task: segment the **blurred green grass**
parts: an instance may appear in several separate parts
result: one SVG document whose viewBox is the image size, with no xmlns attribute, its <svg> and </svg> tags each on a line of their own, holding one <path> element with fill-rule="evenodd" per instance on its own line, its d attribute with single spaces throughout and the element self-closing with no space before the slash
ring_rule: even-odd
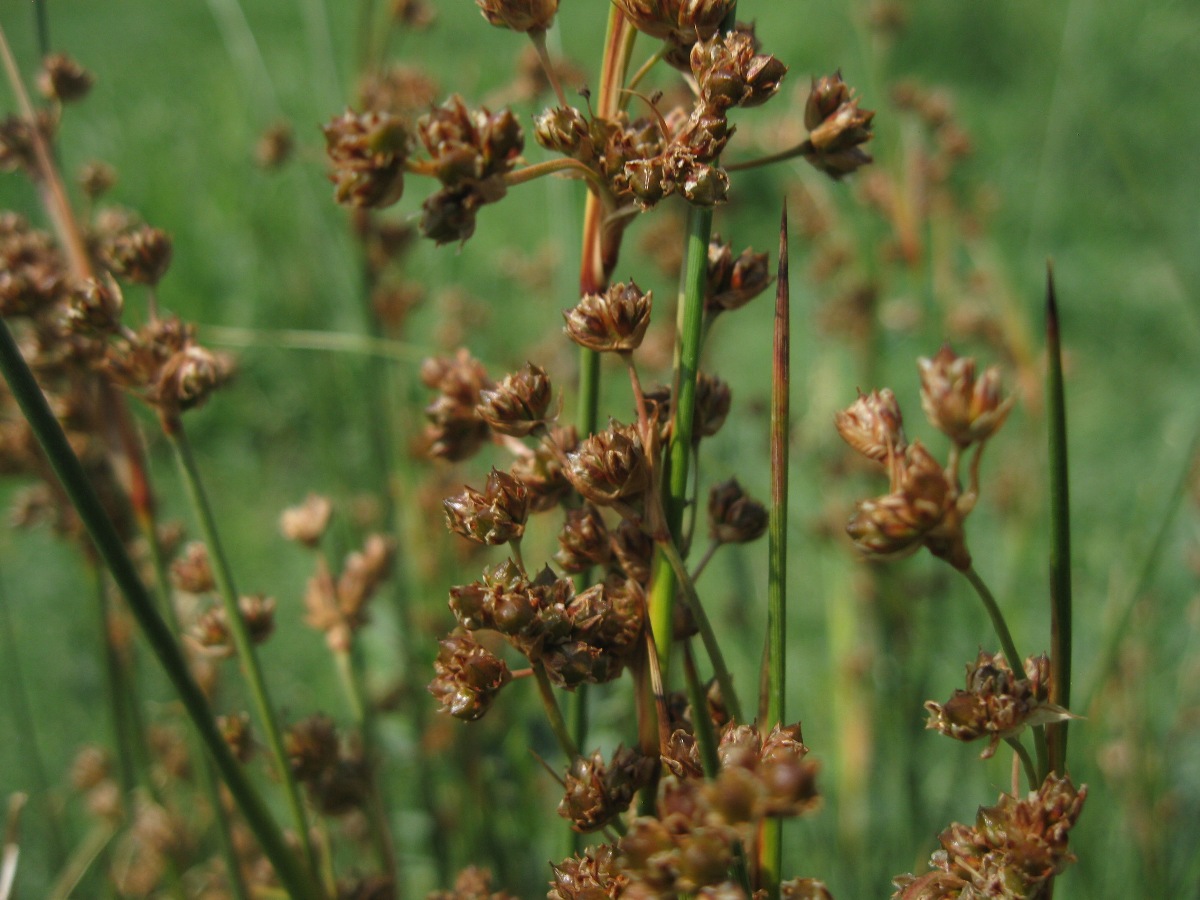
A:
<svg viewBox="0 0 1200 900">
<path fill-rule="evenodd" d="M 747 128 L 778 115 L 799 116 L 806 77 L 839 68 L 878 114 L 877 164 L 892 167 L 899 144 L 885 86 L 899 76 L 949 88 L 977 147 L 965 175 L 992 186 L 1001 202 L 992 227 L 997 266 L 1028 332 L 1038 333 L 1045 258 L 1055 259 L 1067 346 L 1077 614 L 1076 697 L 1089 693 L 1116 611 L 1140 601 L 1123 637 L 1120 676 L 1072 731 L 1072 773 L 1093 788 L 1075 844 L 1080 861 L 1059 886 L 1059 897 L 1178 895 L 1195 886 L 1190 835 L 1200 823 L 1195 575 L 1184 563 L 1200 535 L 1193 503 L 1185 497 L 1144 583 L 1140 575 L 1177 489 L 1197 426 L 1200 258 L 1193 250 L 1200 199 L 1199 124 L 1192 87 L 1200 78 L 1200 10 L 1191 3 L 911 3 L 909 28 L 885 53 L 863 27 L 860 6 L 745 2 L 768 49 L 792 65 L 790 100 L 747 116 Z M 121 179 L 111 198 L 173 233 L 176 259 L 162 290 L 163 305 L 196 322 L 247 328 L 364 329 L 354 248 L 324 177 L 317 126 L 344 107 L 350 82 L 351 16 L 333 4 L 244 2 L 245 32 L 232 1 L 174 4 L 61 0 L 50 8 L 53 47 L 69 51 L 99 76 L 92 97 L 65 117 L 61 147 L 67 172 L 95 156 L 116 166 Z M 803 540 L 794 563 L 792 709 L 825 769 L 826 810 L 788 832 L 789 859 L 802 872 L 826 877 L 838 897 L 883 896 L 889 875 L 922 866 L 942 825 L 970 817 L 1010 782 L 1006 765 L 922 731 L 921 700 L 949 696 L 978 645 L 993 642 L 970 590 L 925 556 L 894 566 L 874 602 L 861 597 L 849 545 Z M 389 385 L 359 356 L 279 349 L 269 340 L 241 351 L 240 381 L 189 421 L 243 587 L 280 597 L 280 633 L 264 652 L 277 700 L 292 716 L 342 705 L 320 639 L 298 623 L 307 563 L 275 534 L 277 511 L 315 489 L 345 500 L 374 489 L 369 392 L 385 391 L 400 408 L 399 450 L 420 424 L 414 366 L 388 365 Z M 547 230 L 578 219 L 578 186 L 534 183 L 481 215 L 478 234 L 464 248 L 419 246 L 407 270 L 435 290 L 459 283 L 473 300 L 470 346 L 498 372 L 522 362 L 532 343 L 569 362 L 555 336 L 577 272 L 577 239 Z M 38 739 L 61 791 L 75 746 L 106 737 L 92 610 L 72 555 L 47 535 L 0 532 L 2 595 L 18 633 L 18 664 L 39 708 Z M 984 495 L 968 529 L 979 567 L 998 593 L 1025 653 L 1043 649 L 1046 621 L 1043 419 L 1037 407 L 1019 410 L 987 455 Z M 526 759 L 521 702 L 512 691 L 488 720 L 470 729 L 468 743 L 497 753 L 454 752 L 477 766 L 469 783 L 447 782 L 446 798 L 486 789 L 510 818 L 481 862 L 503 865 L 510 889 L 534 896 L 557 849 L 554 786 Z M 835 497 L 821 466 L 840 452 L 828 415 L 851 399 L 861 373 L 849 352 L 812 327 L 796 336 L 797 446 L 793 508 L 797 532 L 812 532 Z M 769 319 L 761 302 L 716 332 L 712 367 L 732 382 L 743 418 L 713 443 L 703 474 L 714 481 L 732 474 L 766 496 L 765 403 Z M 487 28 L 466 0 L 440 0 L 437 28 L 397 43 L 398 57 L 428 67 L 447 92 L 482 97 L 506 79 L 522 42 Z M 713 572 L 705 590 L 737 639 L 737 682 L 753 685 L 766 599 L 762 547 Z M 780 191 L 806 175 L 800 165 L 746 179 L 750 189 L 718 214 L 718 229 L 737 245 L 773 249 Z M 915 356 L 934 352 L 940 325 L 930 298 L 917 296 L 927 321 L 918 333 L 889 333 L 871 364 L 879 383 L 894 386 L 918 431 Z M 304 149 L 293 166 L 270 176 L 255 169 L 251 150 L 260 131 L 280 116 L 294 123 Z M 559 18 L 565 52 L 592 65 L 605 4 L 568 4 Z M 495 263 L 546 247 L 556 262 L 550 289 L 534 289 Z M 28 73 L 37 58 L 30 10 L 7 4 L 2 22 Z M 0 794 L 26 785 L 27 743 L 0 744 Z M 802 244 L 793 265 L 798 323 L 813 324 L 819 292 L 804 279 Z M 420 599 L 428 618 L 448 629 L 443 587 L 476 577 L 470 568 L 441 574 L 442 587 Z M 414 321 L 412 342 L 434 351 L 447 315 L 431 304 Z M 150 438 L 168 514 L 185 518 L 170 461 Z M 631 252 L 618 269 L 671 298 L 672 283 Z M 620 741 L 619 692 L 597 703 L 598 740 Z M 1024 475 L 1017 498 L 998 509 L 986 476 L 1011 469 Z M 36 215 L 33 195 L 15 176 L 1 178 L 0 204 Z M 383 611 L 371 657 L 392 669 L 396 623 Z M 38 822 L 27 822 L 26 892 L 40 884 Z M 404 776 L 416 736 L 398 725 L 391 734 Z M 856 826 L 855 790 L 866 790 L 871 820 Z M 838 718 L 857 695 L 870 722 Z M 867 747 L 836 746 L 854 723 Z M 608 395 L 621 416 L 627 394 L 615 378 Z M 406 817 L 407 834 L 420 835 L 430 822 Z M 421 187 L 414 184 L 400 209 L 414 211 Z M 459 477 L 476 484 L 483 472 L 471 466 Z M 848 209 L 852 188 L 837 189 L 837 202 Z"/>
</svg>

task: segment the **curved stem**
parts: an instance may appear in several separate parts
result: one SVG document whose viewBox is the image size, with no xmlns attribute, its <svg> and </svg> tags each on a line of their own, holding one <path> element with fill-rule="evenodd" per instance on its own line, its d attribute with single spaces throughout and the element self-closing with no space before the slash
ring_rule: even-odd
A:
<svg viewBox="0 0 1200 900">
<path fill-rule="evenodd" d="M 180 419 L 164 421 L 164 430 L 174 450 L 179 469 L 203 538 L 207 546 L 215 582 L 223 603 L 230 634 L 279 778 L 284 787 L 284 792 L 300 845 L 310 870 L 315 875 L 319 870 L 299 789 L 291 770 L 282 735 L 254 647 L 240 611 L 239 600 L 232 573 L 195 460 Z"/>
<path fill-rule="evenodd" d="M 1003 739 L 1012 748 L 1021 762 L 1026 775 L 1030 790 L 1037 790 L 1040 783 L 1034 762 L 1024 744 L 1016 736 Z"/>
<path fill-rule="evenodd" d="M 547 51 L 544 30 L 527 31 L 527 33 L 537 53 L 540 62 L 549 82 L 553 89 L 560 105 L 565 108 L 570 107 Z"/>
<path fill-rule="evenodd" d="M 510 187 L 527 183 L 541 177 L 557 173 L 573 174 L 585 179 L 594 190 L 608 191 L 607 185 L 594 170 L 576 159 L 563 157 L 532 164 L 504 174 L 504 184 Z"/>
<path fill-rule="evenodd" d="M 1024 659 L 1018 652 L 1005 619 L 994 596 L 973 566 L 965 570 L 960 570 L 975 589 L 990 617 L 1004 653 L 1013 672 L 1023 674 Z M 1035 726 L 1034 731 L 1035 748 L 1038 762 L 1037 771 L 1043 778 L 1048 772 L 1048 756 L 1044 726 Z"/>
<path fill-rule="evenodd" d="M 747 161 L 725 165 L 726 171 L 743 171 L 788 160 L 811 153 L 813 149 L 811 142 L 807 139 L 800 144 L 792 148 L 777 153 Z"/>
</svg>

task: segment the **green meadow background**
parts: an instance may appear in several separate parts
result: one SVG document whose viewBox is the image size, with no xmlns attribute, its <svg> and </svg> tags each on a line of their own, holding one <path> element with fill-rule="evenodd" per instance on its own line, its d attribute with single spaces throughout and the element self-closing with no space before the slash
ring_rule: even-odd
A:
<svg viewBox="0 0 1200 900">
<path fill-rule="evenodd" d="M 418 244 L 405 269 L 428 293 L 402 342 L 368 354 L 356 248 L 326 179 L 319 125 L 344 109 L 353 91 L 353 5 L 316 0 L 57 0 L 49 4 L 51 42 L 96 73 L 92 96 L 65 114 L 59 141 L 65 171 L 98 157 L 120 173 L 109 201 L 133 208 L 174 237 L 174 266 L 159 290 L 162 306 L 201 326 L 200 337 L 239 354 L 239 379 L 187 421 L 242 588 L 278 598 L 278 632 L 261 652 L 275 700 L 290 721 L 319 709 L 350 722 L 322 637 L 303 626 L 302 595 L 312 560 L 277 534 L 278 512 L 316 490 L 338 502 L 337 545 L 352 548 L 385 476 L 401 501 L 400 600 L 412 613 L 403 628 L 396 604 L 380 598 L 366 639 L 375 691 L 391 690 L 405 671 L 416 673 L 383 723 L 388 798 L 411 896 L 420 896 L 472 861 L 494 869 L 499 887 L 538 897 L 563 846 L 557 788 L 528 751 L 558 759 L 527 684 L 512 685 L 486 719 L 470 726 L 439 717 L 424 690 L 437 637 L 451 628 L 447 587 L 475 579 L 484 557 L 459 553 L 429 499 L 484 479 L 489 459 L 450 470 L 415 461 L 407 451 L 421 428 L 418 360 L 465 342 L 496 378 L 531 358 L 568 389 L 574 361 L 558 311 L 575 303 L 581 185 L 538 180 L 481 213 L 476 236 L 463 247 Z M 801 118 L 808 77 L 839 69 L 877 115 L 876 166 L 899 173 L 908 134 L 888 95 L 899 78 L 947 89 L 976 149 L 955 174 L 963 194 L 991 208 L 987 235 L 951 266 L 988 273 L 984 302 L 1025 345 L 1028 373 L 1038 375 L 1046 259 L 1054 259 L 1067 355 L 1076 624 L 1071 776 L 1091 791 L 1072 843 L 1080 860 L 1059 883 L 1058 897 L 1200 897 L 1200 674 L 1196 444 L 1200 429 L 1200 7 L 1191 0 L 1152 3 L 912 0 L 907 29 L 890 43 L 871 33 L 861 4 L 742 0 L 739 12 L 792 71 L 778 100 L 736 119 L 753 140 Z M 868 358 L 820 324 L 832 301 L 811 273 L 812 243 L 792 229 L 794 419 L 788 718 L 803 720 L 805 741 L 822 764 L 823 809 L 786 830 L 786 871 L 824 878 L 838 898 L 887 897 L 892 874 L 922 870 L 942 827 L 994 801 L 1012 782 L 1009 753 L 980 763 L 979 750 L 924 731 L 923 700 L 948 698 L 980 647 L 997 648 L 969 585 L 926 553 L 869 574 L 838 527 L 854 498 L 883 492 L 882 480 L 849 466 L 831 416 L 861 389 L 892 385 L 908 415 L 909 433 L 945 452 L 920 413 L 915 359 L 940 347 L 956 299 L 932 277 L 936 258 L 903 272 L 880 261 L 881 225 L 857 203 L 855 178 L 831 187 L 800 161 L 734 178 L 734 200 L 717 212 L 716 229 L 731 241 L 775 253 L 781 198 L 806 186 L 826 197 L 879 281 L 884 308 L 906 311 L 902 323 L 882 328 Z M 35 745 L 78 841 L 87 825 L 66 773 L 79 745 L 109 741 L 95 606 L 77 555 L 49 534 L 0 526 L 0 735 L 0 797 L 34 788 Z M 977 568 L 997 594 L 1025 654 L 1048 649 L 1046 421 L 1036 380 L 1022 382 L 1018 407 L 985 456 L 982 498 L 967 528 Z M 771 302 L 763 297 L 715 328 L 707 366 L 732 384 L 736 413 L 702 460 L 703 485 L 733 476 L 765 498 Z M 393 41 L 394 58 L 428 68 L 444 95 L 499 96 L 524 41 L 486 26 L 468 0 L 436 0 L 436 26 Z M 725 554 L 700 586 L 749 698 L 765 629 L 766 542 Z M 608 7 L 604 0 L 565 0 L 551 44 L 594 73 Z M 20 897 L 40 897 L 50 880 L 43 807 L 36 796 L 21 822 Z M 618 275 L 654 289 L 658 322 L 670 322 L 674 280 L 638 248 L 650 219 L 632 225 Z M 632 741 L 625 682 L 593 692 L 594 745 Z M 38 61 L 32 3 L 0 0 L 0 20 L 28 76 Z M 258 134 L 281 119 L 294 124 L 298 156 L 280 172 L 262 172 L 252 158 Z M 142 416 L 165 518 L 190 521 L 168 452 Z M 33 190 L 17 175 L 0 175 L 0 204 L 42 222 Z M 171 697 L 144 651 L 139 657 L 153 718 L 171 718 Z M 1013 356 L 969 340 L 955 345 L 1019 383 Z M 629 389 L 616 369 L 607 370 L 603 410 L 628 420 Z M 396 217 L 416 212 L 429 187 L 412 177 Z M 293 331 L 334 333 L 335 349 L 301 349 Z M 530 563 L 549 547 L 550 527 L 531 534 Z M 240 703 L 231 666 L 222 701 Z M 526 123 L 540 107 L 524 100 L 514 108 Z M 128 291 L 131 316 L 144 307 L 144 294 Z M 0 89 L 0 109 L 13 110 L 11 90 Z"/>
</svg>

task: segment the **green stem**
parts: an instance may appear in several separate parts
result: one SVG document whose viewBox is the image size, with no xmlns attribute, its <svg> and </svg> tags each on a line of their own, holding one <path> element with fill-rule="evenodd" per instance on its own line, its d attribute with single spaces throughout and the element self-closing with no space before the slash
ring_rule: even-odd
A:
<svg viewBox="0 0 1200 900">
<path fill-rule="evenodd" d="M 1065 398 L 1059 320 L 1052 270 L 1048 265 L 1047 278 L 1046 326 L 1048 363 L 1047 382 L 1047 414 L 1049 446 L 1051 522 L 1050 563 L 1052 674 L 1049 701 L 1069 710 L 1072 646 L 1072 594 L 1070 564 L 1070 539 L 1068 467 Z M 1067 721 L 1047 725 L 1050 770 L 1061 774 L 1066 771 Z"/>
<path fill-rule="evenodd" d="M 973 566 L 965 570 L 960 570 L 972 585 L 985 606 L 1001 644 L 1002 649 L 1013 672 L 1022 676 L 1024 672 L 1024 659 L 1018 652 L 1005 619 L 994 596 Z M 1043 777 L 1037 781 L 1038 785 L 1048 772 L 1048 754 L 1044 726 L 1035 726 L 1033 730 L 1038 763 L 1037 772 Z"/>
<path fill-rule="evenodd" d="M 745 723 L 737 696 L 733 688 L 732 677 L 728 669 L 714 631 L 685 568 L 684 563 L 673 543 L 668 541 L 658 543 L 658 550 L 662 554 L 673 571 L 675 581 L 682 586 L 684 595 L 710 659 L 725 705 L 734 719 L 740 723 Z"/>
<path fill-rule="evenodd" d="M 230 568 L 192 450 L 181 420 L 164 420 L 164 430 L 174 450 L 179 469 L 204 541 L 207 546 L 215 583 L 221 597 L 234 647 L 281 783 L 301 848 L 309 870 L 315 875 L 319 870 L 299 789 L 291 770 L 283 740 L 253 643 L 240 611 L 239 598 Z"/>
<path fill-rule="evenodd" d="M 767 714 L 763 729 L 784 724 L 786 688 L 786 607 L 788 478 L 787 473 L 790 403 L 790 303 L 786 203 L 781 220 L 773 346 L 772 406 L 770 428 L 771 488 L 768 558 L 768 671 Z M 782 819 L 773 817 L 763 822 L 759 848 L 759 887 L 765 889 L 769 898 L 779 898 L 783 848 L 782 839 Z"/>
<path fill-rule="evenodd" d="M 668 447 L 662 485 L 666 525 L 672 541 L 680 538 L 689 481 L 689 458 L 692 446 L 696 385 L 700 355 L 708 253 L 712 222 L 712 209 L 692 206 L 689 210 L 688 226 L 679 302 L 674 369 L 672 437 Z M 668 542 L 659 542 L 658 562 L 649 594 L 649 611 L 651 623 L 665 678 L 668 671 L 673 629 L 673 606 L 678 585 L 677 568 L 663 553 Z M 705 642 L 711 657 L 712 648 L 706 638 Z M 736 702 L 735 698 L 727 696 L 725 702 Z"/>
<path fill-rule="evenodd" d="M 713 723 L 708 711 L 707 695 L 697 671 L 690 641 L 684 641 L 682 646 L 685 683 L 692 712 L 694 733 L 698 747 L 701 762 L 706 778 L 715 779 L 719 770 L 718 741 Z"/>
<path fill-rule="evenodd" d="M 560 746 L 570 763 L 580 756 L 579 750 L 567 728 L 566 724 L 554 695 L 553 687 L 543 665 L 540 661 L 532 661 L 532 668 L 542 704 L 551 728 Z"/>
<path fill-rule="evenodd" d="M 6 323 L 0 321 L 0 369 L 100 555 L 126 599 L 136 620 L 213 758 L 230 791 L 286 889 L 296 898 L 319 900 L 324 894 L 298 863 L 263 802 L 241 768 L 214 723 L 206 698 L 192 677 L 184 659 L 126 551 L 123 542 L 21 354 Z"/>
<path fill-rule="evenodd" d="M 1037 789 L 1040 783 L 1037 776 L 1037 771 L 1034 762 L 1024 744 L 1017 737 L 1008 737 L 1003 740 L 1012 748 L 1021 762 L 1031 791 Z"/>
</svg>

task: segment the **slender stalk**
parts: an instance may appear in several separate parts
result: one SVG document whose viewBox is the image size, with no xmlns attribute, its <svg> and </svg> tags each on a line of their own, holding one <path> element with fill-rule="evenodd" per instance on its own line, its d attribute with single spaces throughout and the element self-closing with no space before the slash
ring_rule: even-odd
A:
<svg viewBox="0 0 1200 900">
<path fill-rule="evenodd" d="M 717 746 L 717 738 L 712 720 L 708 713 L 708 705 L 706 693 L 697 671 L 690 641 L 684 641 L 682 647 L 685 683 L 692 712 L 696 740 L 705 777 L 711 779 L 715 778 L 720 768 Z"/>
<path fill-rule="evenodd" d="M 1048 365 L 1047 380 L 1047 400 L 1049 449 L 1051 520 L 1050 565 L 1052 675 L 1049 701 L 1069 710 L 1072 646 L 1072 596 L 1070 562 L 1070 532 L 1068 467 L 1065 398 L 1058 310 L 1052 268 L 1047 266 L 1046 327 Z M 1064 721 L 1048 725 L 1046 730 L 1049 749 L 1049 767 L 1052 772 L 1065 773 L 1068 722 Z"/>
<path fill-rule="evenodd" d="M 1037 790 L 1039 783 L 1036 767 L 1027 749 L 1017 737 L 1009 737 L 1004 740 L 1013 750 L 1023 766 L 1030 789 Z"/>
<path fill-rule="evenodd" d="M 769 528 L 769 565 L 767 629 L 768 633 L 768 667 L 767 716 L 763 728 L 784 724 L 786 688 L 786 604 L 788 479 L 787 475 L 790 399 L 790 303 L 786 202 L 781 221 L 773 347 L 772 407 L 770 428 L 771 500 Z M 763 823 L 759 847 L 759 886 L 772 898 L 779 897 L 782 862 L 782 819 L 769 818 Z"/>
<path fill-rule="evenodd" d="M 0 321 L 0 369 L 102 559 L 125 597 L 136 620 L 198 731 L 234 798 L 285 888 L 296 898 L 320 900 L 324 892 L 301 867 L 261 799 L 215 726 L 206 698 L 190 674 L 187 664 L 127 553 L 121 539 L 18 348 L 6 323 Z"/>
<path fill-rule="evenodd" d="M 662 486 L 666 524 L 672 540 L 679 540 L 689 481 L 689 459 L 692 447 L 696 384 L 700 356 L 704 293 L 713 210 L 692 206 L 689 211 L 685 256 L 678 310 L 672 433 L 665 461 Z M 662 551 L 666 543 L 659 543 L 658 563 L 649 593 L 649 614 L 664 674 L 668 672 L 673 627 L 672 623 L 675 596 L 679 586 L 675 567 Z M 706 646 L 712 656 L 712 649 L 706 639 Z M 726 703 L 735 699 L 727 696 Z"/>
<path fill-rule="evenodd" d="M 240 611 L 239 600 L 228 559 L 224 551 L 214 517 L 189 443 L 180 420 L 164 421 L 164 429 L 175 453 L 177 463 L 212 564 L 213 575 L 224 606 L 230 634 L 278 775 L 284 787 L 284 792 L 300 845 L 310 871 L 315 875 L 319 870 L 299 789 L 291 770 L 281 732 L 254 647 Z"/>
<path fill-rule="evenodd" d="M 120 673 L 120 662 L 112 641 L 112 631 L 109 620 L 110 614 L 104 588 L 102 570 L 94 562 L 87 565 L 91 589 L 97 612 L 97 635 L 99 639 L 105 679 L 105 690 L 108 699 L 113 746 L 116 755 L 123 796 L 129 797 L 137 783 L 133 746 L 135 738 L 131 733 L 125 689 L 125 682 Z"/>
<path fill-rule="evenodd" d="M 552 730 L 568 760 L 572 761 L 580 756 L 579 749 L 567 729 L 566 724 L 554 695 L 553 687 L 542 663 L 538 661 L 533 664 L 533 674 L 538 687 L 539 695 Z"/>
<path fill-rule="evenodd" d="M 1009 628 L 994 596 L 973 566 L 961 571 L 972 585 L 985 606 L 1001 644 L 1002 649 L 1014 673 L 1023 673 L 1024 658 L 1018 653 Z M 1040 776 L 1034 787 L 1041 783 L 1048 771 L 1048 754 L 1044 727 L 1036 726 L 1033 730 L 1038 763 L 1037 770 Z"/>
<path fill-rule="evenodd" d="M 675 582 L 681 586 L 713 667 L 715 676 L 722 693 L 722 698 L 731 715 L 739 722 L 744 722 L 741 707 L 733 687 L 732 679 L 710 621 L 701 604 L 692 582 L 685 569 L 683 560 L 672 541 L 665 541 L 657 544 L 659 550 L 673 571 Z"/>
</svg>

